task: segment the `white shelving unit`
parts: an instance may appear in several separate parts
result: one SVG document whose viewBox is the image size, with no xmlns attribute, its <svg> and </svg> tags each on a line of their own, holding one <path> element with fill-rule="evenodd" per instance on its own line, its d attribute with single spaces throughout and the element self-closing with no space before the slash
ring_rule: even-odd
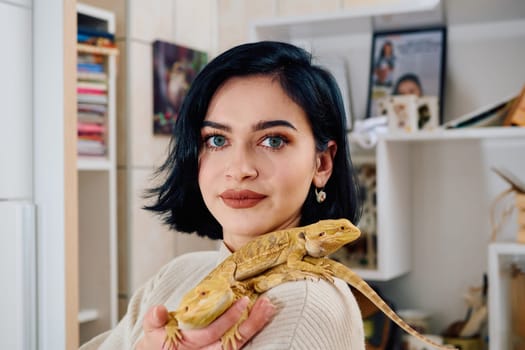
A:
<svg viewBox="0 0 525 350">
<path fill-rule="evenodd" d="M 509 291 L 508 287 L 510 275 L 510 267 L 512 263 L 517 263 L 518 265 L 525 266 L 525 245 L 516 243 L 494 243 L 489 246 L 489 324 L 490 349 L 510 349 L 511 329 L 509 301 Z"/>
<path fill-rule="evenodd" d="M 488 267 L 487 247 L 490 240 L 489 212 L 492 199 L 507 186 L 489 169 L 493 166 L 503 166 L 519 174 L 525 173 L 525 162 L 520 161 L 525 153 L 525 128 L 481 128 L 483 129 L 442 130 L 409 134 L 389 134 L 381 137 L 375 150 L 377 180 L 377 270 L 356 270 L 363 278 L 373 281 L 400 308 L 420 308 L 431 313 L 430 330 L 440 333 L 453 321 L 465 318 L 466 306 L 462 297 L 470 286 L 479 286 Z M 474 0 L 446 0 L 435 4 L 413 2 L 414 8 L 377 9 L 373 6 L 345 10 L 337 13 L 289 18 L 271 18 L 251 23 L 251 39 L 287 41 L 311 50 L 315 58 L 343 57 L 346 62 L 353 119 L 365 116 L 368 88 L 372 32 L 377 29 L 412 27 L 446 23 L 448 33 L 444 117 L 447 121 L 519 92 L 525 82 L 525 73 L 520 57 L 525 57 L 525 3 L 508 0 L 480 3 Z M 361 157 L 361 153 L 354 153 L 353 159 Z M 389 12 L 394 16 L 383 16 Z"/>
<path fill-rule="evenodd" d="M 107 92 L 108 98 L 104 137 L 107 150 L 105 156 L 78 156 L 79 206 L 79 310 L 80 344 L 115 326 L 118 320 L 117 258 L 116 195 L 116 49 L 96 50 L 104 56 L 104 64 L 107 75 Z M 115 33 L 115 15 L 111 12 L 82 4 L 77 4 L 77 12 L 79 19 L 79 26 L 84 21 L 103 28 L 110 33 Z M 86 48 L 79 48 L 78 52 L 93 52 Z"/>
</svg>

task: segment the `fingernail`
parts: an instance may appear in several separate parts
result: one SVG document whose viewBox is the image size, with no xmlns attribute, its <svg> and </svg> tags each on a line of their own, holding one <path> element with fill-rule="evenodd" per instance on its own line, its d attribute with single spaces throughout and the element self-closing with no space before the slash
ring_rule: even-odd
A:
<svg viewBox="0 0 525 350">
<path fill-rule="evenodd" d="M 269 302 L 268 303 L 265 307 L 264 311 L 264 315 L 267 321 L 270 321 L 273 317 L 275 315 L 276 309 L 274 305 Z"/>
<path fill-rule="evenodd" d="M 158 314 L 158 308 L 160 307 L 156 306 L 155 306 L 153 310 L 153 315 L 154 319 L 157 323 L 161 321 L 160 320 Z"/>
<path fill-rule="evenodd" d="M 268 320 L 272 318 L 275 313 L 276 309 L 275 305 L 267 298 L 262 298 L 261 302 L 261 306 L 263 309 L 264 314 L 265 316 Z"/>
<path fill-rule="evenodd" d="M 237 306 L 240 310 L 244 310 L 247 306 L 249 302 L 249 298 L 245 296 L 241 298 L 237 304 Z"/>
</svg>

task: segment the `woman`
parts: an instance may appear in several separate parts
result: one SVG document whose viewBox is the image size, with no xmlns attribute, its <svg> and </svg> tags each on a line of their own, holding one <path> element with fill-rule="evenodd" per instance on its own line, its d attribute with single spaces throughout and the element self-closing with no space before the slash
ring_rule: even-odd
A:
<svg viewBox="0 0 525 350">
<path fill-rule="evenodd" d="M 218 252 L 190 253 L 174 259 L 134 295 L 130 302 L 127 314 L 115 329 L 92 340 L 84 348 L 160 349 L 164 340 L 167 311 L 177 308 L 180 298 L 228 255 L 259 235 L 272 231 L 312 223 L 325 218 L 347 218 L 354 222 L 358 219 L 357 183 L 350 162 L 343 105 L 335 80 L 324 70 L 311 64 L 311 57 L 303 50 L 289 44 L 274 42 L 260 42 L 234 47 L 215 58 L 196 77 L 183 103 L 175 128 L 171 151 L 160 171 L 165 177 L 162 185 L 150 191 L 156 202 L 146 208 L 163 216 L 165 223 L 177 231 L 192 232 L 214 239 L 222 239 L 224 244 Z M 255 304 L 248 319 L 239 327 L 242 338 L 237 345 L 255 349 L 364 349 L 364 338 L 361 317 L 356 301 L 345 283 L 337 279 L 335 286 L 324 281 L 300 281 L 283 284 L 269 291 Z M 177 349 L 220 349 L 220 336 L 239 319 L 247 301 L 241 300 L 205 329 L 182 332 L 184 339 Z"/>
<path fill-rule="evenodd" d="M 394 47 L 392 41 L 386 41 L 381 48 L 378 58 L 374 67 L 375 81 L 375 85 L 384 86 L 388 86 L 388 87 L 392 85 L 392 77 L 396 58 L 394 54 Z"/>
<path fill-rule="evenodd" d="M 393 90 L 392 95 L 415 95 L 419 97 L 423 96 L 423 91 L 421 82 L 417 75 L 412 73 L 408 73 L 401 76 L 397 81 Z"/>
</svg>

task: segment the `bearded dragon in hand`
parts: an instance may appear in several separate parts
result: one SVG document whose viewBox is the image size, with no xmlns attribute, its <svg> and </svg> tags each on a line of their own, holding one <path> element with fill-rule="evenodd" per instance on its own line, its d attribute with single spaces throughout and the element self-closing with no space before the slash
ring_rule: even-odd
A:
<svg viewBox="0 0 525 350">
<path fill-rule="evenodd" d="M 260 275 L 271 268 L 281 265 L 286 265 L 293 273 L 288 273 L 290 280 L 302 278 L 306 275 L 315 276 L 331 280 L 331 271 L 326 269 L 322 264 L 312 264 L 302 260 L 306 256 L 319 258 L 329 255 L 344 245 L 357 239 L 361 231 L 349 221 L 345 219 L 337 220 L 323 220 L 310 225 L 277 231 L 262 235 L 249 242 L 227 258 L 213 270 L 193 289 L 188 292 L 182 299 L 177 310 L 169 312 L 168 322 L 165 327 L 166 337 L 163 348 L 175 348 L 182 339 L 181 329 L 192 329 L 206 327 L 226 310 L 237 300 L 245 296 L 250 297 L 250 303 L 239 321 L 221 338 L 224 349 L 232 348 L 236 349 L 236 339 L 241 339 L 237 329 L 241 322 L 247 318 L 248 313 L 259 294 L 253 287 L 255 283 L 249 279 Z"/>
</svg>

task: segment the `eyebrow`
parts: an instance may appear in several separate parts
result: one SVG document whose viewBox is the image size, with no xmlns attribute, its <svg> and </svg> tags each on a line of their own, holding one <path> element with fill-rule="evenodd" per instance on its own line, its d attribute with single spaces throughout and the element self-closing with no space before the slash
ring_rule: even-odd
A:
<svg viewBox="0 0 525 350">
<path fill-rule="evenodd" d="M 253 131 L 259 131 L 274 127 L 281 126 L 287 127 L 297 131 L 297 128 L 293 124 L 288 121 L 284 120 L 272 120 L 270 121 L 261 121 L 254 125 Z M 206 120 L 203 120 L 203 127 L 210 127 L 228 132 L 232 132 L 232 128 L 230 126 L 215 122 Z"/>
</svg>

